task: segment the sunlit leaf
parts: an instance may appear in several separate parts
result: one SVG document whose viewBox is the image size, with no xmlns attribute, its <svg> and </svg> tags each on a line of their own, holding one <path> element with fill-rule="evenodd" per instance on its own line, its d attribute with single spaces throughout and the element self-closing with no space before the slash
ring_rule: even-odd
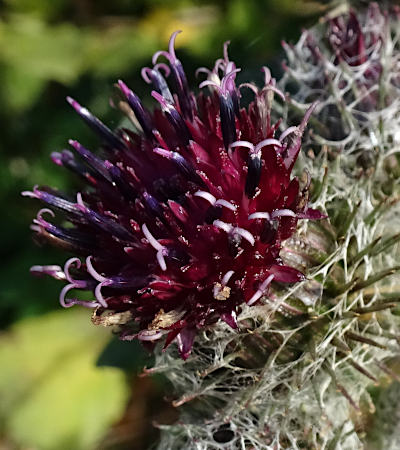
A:
<svg viewBox="0 0 400 450">
<path fill-rule="evenodd" d="M 46 449 L 91 449 L 107 433 L 108 427 L 120 417 L 125 407 L 127 392 L 123 372 L 109 367 L 95 367 L 96 357 L 108 337 L 108 333 L 91 325 L 86 311 L 77 309 L 68 311 L 59 311 L 36 318 L 26 319 L 18 323 L 7 333 L 0 337 L 0 359 L 2 363 L 2 369 L 0 373 L 0 423 L 8 438 L 23 447 Z"/>
</svg>

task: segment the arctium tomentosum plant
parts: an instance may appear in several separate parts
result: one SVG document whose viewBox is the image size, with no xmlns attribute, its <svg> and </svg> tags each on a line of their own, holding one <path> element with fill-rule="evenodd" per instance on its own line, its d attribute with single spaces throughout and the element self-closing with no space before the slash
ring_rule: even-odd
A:
<svg viewBox="0 0 400 450">
<path fill-rule="evenodd" d="M 175 398 L 173 405 L 182 409 L 178 423 L 164 427 L 159 449 L 354 449 L 363 448 L 373 419 L 374 401 L 371 384 L 383 386 L 396 376 L 400 322 L 397 305 L 400 297 L 399 222 L 398 127 L 398 17 L 396 8 L 384 13 L 374 3 L 366 10 L 327 18 L 322 25 L 304 32 L 298 44 L 285 47 L 289 58 L 283 79 L 278 86 L 265 67 L 263 88 L 248 82 L 237 84 L 240 70 L 229 58 L 227 45 L 211 71 L 202 67 L 198 72 L 207 74 L 199 95 L 189 90 L 185 72 L 173 49 L 177 33 L 172 34 L 168 51 L 155 53 L 152 68 L 143 68 L 143 79 L 152 85 L 156 108 L 149 112 L 136 95 L 120 80 L 115 104 L 130 117 L 135 127 L 111 130 L 73 99 L 68 101 L 101 140 L 101 148 L 94 154 L 76 141 L 70 141 L 72 149 L 52 154 L 53 162 L 76 173 L 87 185 L 72 197 L 50 188 L 37 188 L 24 194 L 39 199 L 53 209 L 41 209 L 32 226 L 37 238 L 57 245 L 74 254 L 63 266 L 33 266 L 33 274 L 47 274 L 64 282 L 59 299 L 63 306 L 81 305 L 93 309 L 93 323 L 116 326 L 122 340 L 138 339 L 155 351 L 155 366 L 144 373 L 164 372 L 171 382 Z M 241 89 L 249 89 L 255 99 L 247 106 L 241 104 Z M 57 214 L 66 219 L 67 226 L 59 226 L 44 216 Z M 74 296 L 71 291 L 92 291 L 91 302 Z M 372 154 L 374 159 L 360 175 L 357 163 L 365 161 Z M 309 197 L 315 202 L 314 209 L 309 207 Z M 393 156 L 389 170 L 385 164 Z"/>
<path fill-rule="evenodd" d="M 282 261 L 280 254 L 282 243 L 295 232 L 298 219 L 320 219 L 324 215 L 308 206 L 309 179 L 302 185 L 291 173 L 301 147 L 301 138 L 313 108 L 308 109 L 300 124 L 281 130 L 271 117 L 274 94 L 286 100 L 265 67 L 265 85 L 259 89 L 251 84 L 236 85 L 236 77 L 240 71 L 229 58 L 226 43 L 223 58 L 216 62 L 213 70 L 201 69 L 208 77 L 199 86 L 209 91 L 196 94 L 189 89 L 183 66 L 175 54 L 176 31 L 171 38 L 168 51 L 158 51 L 153 58 L 153 67 L 142 69 L 142 77 L 155 88 L 151 93 L 157 105 L 153 112 L 146 109 L 137 95 L 120 80 L 118 103 L 138 127 L 111 130 L 76 101 L 68 97 L 68 102 L 101 140 L 101 149 L 94 153 L 75 140 L 68 141 L 72 149 L 51 154 L 53 161 L 77 174 L 86 184 L 79 193 L 68 195 L 49 187 L 37 188 L 25 195 L 38 199 L 51 208 L 40 210 L 32 226 L 39 239 L 54 244 L 73 254 L 63 266 L 33 266 L 32 273 L 46 274 L 64 282 L 59 298 L 62 306 L 82 305 L 94 309 L 93 322 L 118 326 L 121 339 L 137 338 L 150 346 L 162 339 L 165 347 L 175 340 L 182 358 L 188 358 L 197 331 L 222 320 L 235 329 L 241 305 L 256 305 L 268 292 L 272 283 L 294 283 L 304 279 L 303 273 Z M 245 108 L 240 105 L 240 88 L 251 88 L 255 99 Z M 92 291 L 94 300 L 87 301 L 71 295 L 71 291 Z M 57 225 L 51 221 L 57 211 L 68 222 L 68 226 Z M 171 79 L 172 90 L 165 78 Z"/>
</svg>

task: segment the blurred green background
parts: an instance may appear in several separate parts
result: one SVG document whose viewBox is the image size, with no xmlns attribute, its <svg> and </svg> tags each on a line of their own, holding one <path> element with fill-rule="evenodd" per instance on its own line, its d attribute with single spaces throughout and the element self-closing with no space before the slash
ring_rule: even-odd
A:
<svg viewBox="0 0 400 450">
<path fill-rule="evenodd" d="M 69 138 L 77 139 L 90 148 L 95 148 L 96 140 L 65 101 L 66 95 L 71 95 L 101 118 L 111 127 L 118 126 L 122 115 L 110 107 L 109 100 L 113 84 L 120 77 L 148 103 L 150 89 L 139 76 L 141 67 L 151 64 L 151 56 L 157 49 L 165 49 L 171 32 L 178 29 L 185 31 L 177 38 L 177 52 L 185 67 L 191 87 L 196 87 L 199 82 L 193 75 L 198 66 L 212 67 L 215 59 L 221 56 L 223 41 L 231 40 L 230 55 L 242 69 L 238 81 L 261 80 L 260 66 L 268 64 L 276 76 L 280 70 L 280 39 L 295 42 L 303 27 L 313 23 L 323 8 L 318 2 L 303 0 L 225 0 L 216 2 L 185 0 L 2 0 L 0 4 L 0 147 L 2 163 L 0 167 L 0 191 L 2 210 L 2 256 L 0 303 L 0 449 L 146 449 L 156 437 L 151 425 L 152 420 L 173 420 L 176 413 L 162 400 L 163 382 L 135 377 L 147 358 L 137 345 L 117 342 L 111 339 L 110 330 L 97 328 L 90 324 L 90 312 L 79 308 L 63 311 L 58 303 L 60 284 L 50 279 L 40 279 L 29 276 L 29 266 L 36 264 L 63 264 L 69 256 L 47 247 L 39 248 L 33 243 L 29 225 L 40 206 L 37 202 L 20 196 L 20 192 L 38 184 L 69 190 L 79 185 L 74 177 L 50 161 L 50 152 L 64 148 Z"/>
</svg>

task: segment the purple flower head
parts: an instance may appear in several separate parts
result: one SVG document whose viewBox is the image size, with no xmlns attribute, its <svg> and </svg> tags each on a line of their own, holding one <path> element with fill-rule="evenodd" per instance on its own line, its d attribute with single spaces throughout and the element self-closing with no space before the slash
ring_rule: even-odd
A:
<svg viewBox="0 0 400 450">
<path fill-rule="evenodd" d="M 118 85 L 125 102 L 141 128 L 138 132 L 123 128 L 113 131 L 75 101 L 68 98 L 69 103 L 101 140 L 105 160 L 72 139 L 69 143 L 73 149 L 51 154 L 53 161 L 79 175 L 89 187 L 71 197 L 49 188 L 37 188 L 23 194 L 38 199 L 51 208 L 40 210 L 32 227 L 38 237 L 66 249 L 74 255 L 63 266 L 35 266 L 31 271 L 38 275 L 47 274 L 66 283 L 60 294 L 60 302 L 65 308 L 78 304 L 94 309 L 94 323 L 119 324 L 121 339 L 138 339 L 151 345 L 164 338 L 166 347 L 175 340 L 183 359 L 189 356 L 196 331 L 221 319 L 235 329 L 237 314 L 242 303 L 253 305 L 268 294 L 271 283 L 292 283 L 304 279 L 304 275 L 294 268 L 284 265 L 279 255 L 282 242 L 294 233 L 298 219 L 323 217 L 320 213 L 308 207 L 308 185 L 302 188 L 291 172 L 301 147 L 301 137 L 313 108 L 309 109 L 301 124 L 278 133 L 279 123 L 271 123 L 271 108 L 274 92 L 284 98 L 265 68 L 265 86 L 260 90 L 249 82 L 237 88 L 235 79 L 239 70 L 228 58 L 226 43 L 223 59 L 218 60 L 213 70 L 200 69 L 209 76 L 201 85 L 211 92 L 196 95 L 189 90 L 182 64 L 176 57 L 174 47 L 177 32 L 172 35 L 168 52 L 157 52 L 153 59 L 154 67 L 142 69 L 143 79 L 154 86 L 152 93 L 158 107 L 152 112 L 146 110 L 139 98 L 120 80 Z M 240 87 L 248 87 L 254 91 L 255 99 L 247 108 L 240 108 Z M 80 300 L 70 292 L 92 291 L 93 301 Z M 54 210 L 68 221 L 68 226 L 53 224 Z M 172 76 L 174 91 L 169 88 L 165 77 Z M 157 62 L 163 55 L 169 65 Z"/>
</svg>

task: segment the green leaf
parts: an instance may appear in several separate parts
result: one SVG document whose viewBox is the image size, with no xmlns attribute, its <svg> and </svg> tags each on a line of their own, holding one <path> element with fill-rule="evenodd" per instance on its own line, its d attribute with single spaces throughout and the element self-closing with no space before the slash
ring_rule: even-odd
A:
<svg viewBox="0 0 400 450">
<path fill-rule="evenodd" d="M 34 16 L 22 15 L 12 15 L 6 23 L 0 23 L 0 59 L 4 91 L 7 95 L 8 106 L 16 110 L 21 110 L 30 106 L 39 96 L 47 81 L 53 80 L 65 84 L 70 84 L 76 81 L 84 69 L 85 55 L 81 50 L 85 47 L 86 37 L 84 32 L 68 23 L 51 26 L 42 22 Z"/>
<path fill-rule="evenodd" d="M 39 317 L 26 319 L 18 323 L 7 333 L 0 337 L 0 358 L 2 365 L 0 376 L 0 424 L 6 436 L 17 445 L 25 448 L 52 449 L 80 449 L 85 450 L 93 448 L 107 432 L 110 425 L 118 419 L 124 411 L 128 390 L 123 372 L 113 368 L 95 366 L 96 358 L 109 336 L 108 330 L 97 328 L 91 324 L 86 310 L 73 309 L 66 311 L 59 311 Z"/>
</svg>

